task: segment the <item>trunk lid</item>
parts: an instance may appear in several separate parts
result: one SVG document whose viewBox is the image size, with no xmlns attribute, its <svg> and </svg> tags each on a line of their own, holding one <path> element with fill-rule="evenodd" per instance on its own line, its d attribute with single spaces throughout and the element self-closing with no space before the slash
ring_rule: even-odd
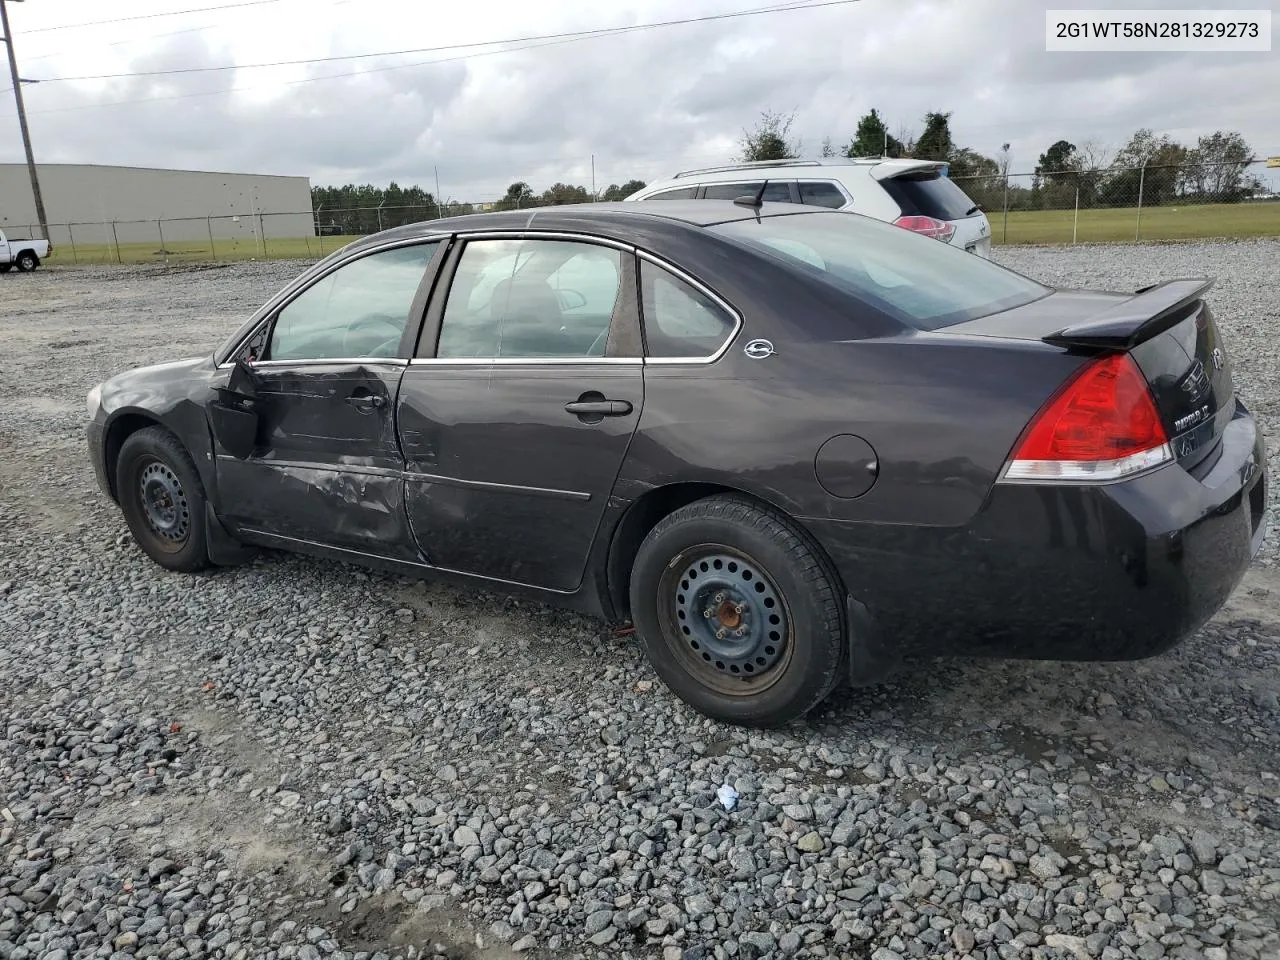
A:
<svg viewBox="0 0 1280 960">
<path fill-rule="evenodd" d="M 1021 307 L 939 330 L 945 334 L 983 336 L 1039 341 L 1086 356 L 1107 352 L 1128 351 L 1147 380 L 1178 463 L 1191 470 L 1217 450 L 1217 441 L 1233 415 L 1235 395 L 1231 367 L 1211 309 L 1203 297 L 1213 282 L 1200 280 L 1176 280 L 1150 286 L 1130 295 L 1094 292 L 1060 291 Z"/>
</svg>

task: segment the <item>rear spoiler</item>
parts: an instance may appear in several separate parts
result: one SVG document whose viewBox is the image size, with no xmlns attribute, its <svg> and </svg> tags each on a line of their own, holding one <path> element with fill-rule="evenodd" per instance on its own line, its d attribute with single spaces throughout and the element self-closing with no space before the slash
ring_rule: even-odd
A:
<svg viewBox="0 0 1280 960">
<path fill-rule="evenodd" d="M 1191 313 L 1195 305 L 1214 284 L 1214 279 L 1182 279 L 1162 282 L 1141 289 L 1128 299 L 1091 319 L 1062 329 L 1042 338 L 1045 342 L 1066 347 L 1129 349 L 1156 336 L 1175 325 Z"/>
</svg>

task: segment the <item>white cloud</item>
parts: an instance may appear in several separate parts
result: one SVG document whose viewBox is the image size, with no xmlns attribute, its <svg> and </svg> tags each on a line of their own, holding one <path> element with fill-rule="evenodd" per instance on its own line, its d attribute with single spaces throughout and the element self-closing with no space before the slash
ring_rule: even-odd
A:
<svg viewBox="0 0 1280 960">
<path fill-rule="evenodd" d="M 474 201 L 495 197 L 518 178 L 540 190 L 555 180 L 589 183 L 594 153 L 597 187 L 730 158 L 740 135 L 765 109 L 795 114 L 794 133 L 815 153 L 825 136 L 847 143 L 860 116 L 875 105 L 891 126 L 918 129 L 926 110 L 950 110 L 955 141 L 990 155 L 1010 141 L 1015 169 L 1030 169 L 1045 146 L 1059 138 L 1120 144 L 1140 125 L 1188 140 L 1217 128 L 1239 129 L 1262 154 L 1280 152 L 1271 93 L 1280 87 L 1280 61 L 1272 54 L 1050 54 L 1043 51 L 1045 7 L 1104 5 L 1101 0 L 865 0 L 855 5 L 668 28 L 428 65 L 402 66 L 478 50 L 275 68 L 36 85 L 25 88 L 37 155 L 47 161 L 114 163 L 309 175 L 314 183 L 399 181 L 431 188 L 438 167 L 445 195 Z M 377 0 L 288 0 L 234 9 L 69 30 L 42 31 L 42 27 L 173 10 L 173 0 L 62 0 L 10 6 L 24 74 L 36 78 L 251 63 L 462 43 L 700 15 L 763 5 L 763 0 L 627 0 L 611 5 L 478 0 L 446 5 Z M 0 160 L 21 160 L 18 137 L 0 136 Z M 11 100 L 0 95 L 0 128 L 16 131 Z M 305 82 L 299 80 L 356 71 L 360 76 Z M 218 0 L 181 0 L 190 7 L 213 6 Z M 1149 0 L 1125 0 L 1123 6 L 1161 6 Z"/>
</svg>

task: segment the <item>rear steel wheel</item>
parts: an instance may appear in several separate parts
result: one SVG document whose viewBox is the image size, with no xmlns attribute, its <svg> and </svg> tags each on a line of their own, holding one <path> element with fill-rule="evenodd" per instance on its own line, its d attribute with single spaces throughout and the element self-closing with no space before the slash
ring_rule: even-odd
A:
<svg viewBox="0 0 1280 960">
<path fill-rule="evenodd" d="M 653 667 L 670 689 L 700 712 L 717 719 L 754 726 L 772 726 L 798 718 L 822 701 L 838 682 L 844 657 L 845 635 L 839 581 L 819 548 L 783 514 L 742 496 L 722 495 L 700 500 L 671 512 L 648 533 L 636 556 L 629 589 L 632 618 Z"/>
<path fill-rule="evenodd" d="M 683 552 L 669 564 L 658 586 L 659 607 L 664 635 L 673 654 L 682 658 L 690 672 L 697 674 L 701 682 L 729 696 L 751 696 L 772 685 L 785 670 L 785 661 L 790 651 L 788 615 L 784 596 L 758 562 L 741 552 L 719 544 L 704 544 Z"/>
</svg>

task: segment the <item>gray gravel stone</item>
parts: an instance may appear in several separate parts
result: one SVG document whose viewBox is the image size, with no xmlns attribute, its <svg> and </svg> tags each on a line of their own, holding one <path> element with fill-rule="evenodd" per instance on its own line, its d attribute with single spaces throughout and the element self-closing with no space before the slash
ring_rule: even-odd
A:
<svg viewBox="0 0 1280 960">
<path fill-rule="evenodd" d="M 240 957 L 267 960 L 408 960 L 397 930 L 430 930 L 414 943 L 413 960 L 532 952 L 566 958 L 933 957 L 1207 958 L 1280 956 L 1276 690 L 1280 667 L 1280 510 L 1269 514 L 1267 539 L 1228 608 L 1177 649 L 1139 664 L 944 661 L 914 666 L 876 688 L 842 692 L 791 729 L 752 731 L 706 722 L 657 684 L 635 643 L 592 620 L 521 601 L 293 555 L 265 553 L 249 564 L 192 577 L 163 573 L 135 547 L 117 510 L 96 489 L 83 452 L 82 396 L 99 379 L 133 365 L 207 353 L 302 265 L 257 263 L 204 268 L 53 268 L 0 278 L 0 322 L 11 373 L 0 402 L 0 678 L 0 959 Z M 1217 276 L 1211 297 L 1239 393 L 1261 419 L 1272 476 L 1280 476 L 1280 339 L 1275 335 L 1278 241 L 996 250 L 996 258 L 1045 281 L 1128 289 L 1175 276 Z M 735 811 L 722 810 L 714 791 L 728 782 L 742 795 Z"/>
</svg>

